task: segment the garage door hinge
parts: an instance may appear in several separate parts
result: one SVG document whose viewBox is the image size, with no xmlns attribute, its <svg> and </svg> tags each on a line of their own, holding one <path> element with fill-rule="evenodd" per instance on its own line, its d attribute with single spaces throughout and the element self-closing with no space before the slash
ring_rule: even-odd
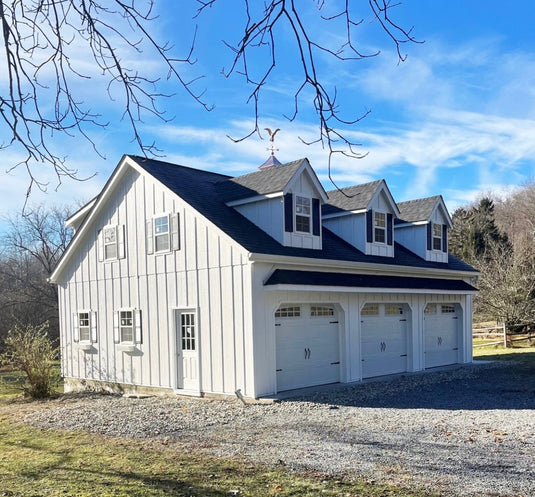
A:
<svg viewBox="0 0 535 497">
<path fill-rule="evenodd" d="M 334 365 L 339 365 L 340 363 L 340 361 L 336 361 L 338 362 L 332 362 L 329 364 Z"/>
<path fill-rule="evenodd" d="M 406 319 L 401 319 L 399 320 L 405 322 L 408 320 Z"/>
<path fill-rule="evenodd" d="M 458 348 L 454 348 L 451 350 L 456 350 L 454 351 L 460 350 Z"/>
<path fill-rule="evenodd" d="M 337 324 L 340 322 L 338 321 L 330 321 L 329 324 Z"/>
<path fill-rule="evenodd" d="M 451 319 L 458 319 L 458 316 L 456 316 Z"/>
<path fill-rule="evenodd" d="M 283 370 L 281 369 L 276 369 L 276 372 L 280 372 Z"/>
<path fill-rule="evenodd" d="M 401 357 L 407 357 L 407 354 L 403 354 L 401 355 L 399 356 Z"/>
<path fill-rule="evenodd" d="M 276 323 L 275 326 L 281 326 L 281 323 Z"/>
</svg>

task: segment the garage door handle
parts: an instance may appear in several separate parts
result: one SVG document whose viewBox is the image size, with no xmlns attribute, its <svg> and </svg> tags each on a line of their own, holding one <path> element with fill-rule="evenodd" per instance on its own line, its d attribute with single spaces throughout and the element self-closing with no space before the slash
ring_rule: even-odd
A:
<svg viewBox="0 0 535 497">
<path fill-rule="evenodd" d="M 310 359 L 311 353 L 311 352 L 309 348 L 305 348 L 304 351 L 304 355 L 305 359 Z"/>
<path fill-rule="evenodd" d="M 329 364 L 334 365 L 339 365 L 340 363 L 340 361 L 336 361 L 338 362 L 332 362 Z"/>
</svg>

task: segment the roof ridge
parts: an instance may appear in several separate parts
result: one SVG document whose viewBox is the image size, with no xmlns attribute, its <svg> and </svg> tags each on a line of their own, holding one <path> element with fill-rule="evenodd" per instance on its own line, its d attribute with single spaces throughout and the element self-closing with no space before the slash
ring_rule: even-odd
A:
<svg viewBox="0 0 535 497">
<path fill-rule="evenodd" d="M 398 206 L 402 204 L 424 201 L 424 200 L 437 199 L 442 197 L 442 195 L 434 195 L 432 196 L 419 198 L 417 199 L 412 199 L 400 202 L 396 202 Z"/>
<path fill-rule="evenodd" d="M 252 171 L 243 175 L 233 177 L 229 177 L 230 180 L 236 179 L 240 179 L 245 178 L 252 175 L 261 174 L 266 174 L 266 171 L 271 171 L 273 167 L 266 167 L 268 168 L 259 169 L 255 171 Z M 305 160 L 309 160 L 306 158 L 302 158 L 297 160 L 296 160 L 286 163 L 284 163 L 278 166 L 272 166 L 279 170 L 282 168 L 288 167 L 289 166 L 293 166 L 304 161 Z"/>
</svg>

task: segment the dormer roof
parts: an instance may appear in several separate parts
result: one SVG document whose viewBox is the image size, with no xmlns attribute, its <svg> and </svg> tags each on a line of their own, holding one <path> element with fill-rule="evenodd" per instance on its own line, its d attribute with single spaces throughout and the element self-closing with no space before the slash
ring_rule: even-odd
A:
<svg viewBox="0 0 535 497">
<path fill-rule="evenodd" d="M 218 191 L 221 196 L 228 205 L 235 205 L 245 202 L 249 199 L 256 200 L 260 197 L 274 196 L 276 194 L 284 194 L 291 186 L 293 181 L 302 173 L 308 174 L 318 193 L 324 202 L 327 201 L 327 195 L 310 164 L 308 159 L 304 158 L 278 166 L 270 166 L 242 176 L 231 178 L 218 184 Z"/>
<path fill-rule="evenodd" d="M 322 212 L 324 216 L 331 216 L 341 215 L 347 213 L 363 212 L 369 209 L 372 202 L 381 191 L 385 192 L 396 218 L 399 214 L 399 210 L 384 180 L 378 180 L 372 182 L 338 189 L 327 192 L 329 199 L 327 204 L 323 206 Z"/>
<path fill-rule="evenodd" d="M 452 221 L 443 199 L 441 195 L 434 196 L 397 203 L 400 213 L 399 219 L 396 222 L 396 224 L 411 223 L 428 223 L 437 209 L 440 209 L 446 222 L 451 229 L 452 225 Z"/>
</svg>

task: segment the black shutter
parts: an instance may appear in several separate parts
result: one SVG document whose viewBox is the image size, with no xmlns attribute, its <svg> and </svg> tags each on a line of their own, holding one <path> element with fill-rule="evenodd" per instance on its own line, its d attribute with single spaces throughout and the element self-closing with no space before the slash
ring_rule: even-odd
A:
<svg viewBox="0 0 535 497">
<path fill-rule="evenodd" d="M 387 245 L 391 246 L 392 244 L 393 246 L 393 216 L 391 213 L 387 213 Z"/>
<path fill-rule="evenodd" d="M 367 242 L 369 243 L 373 243 L 373 211 L 369 209 L 366 213 L 366 224 Z"/>
<path fill-rule="evenodd" d="M 442 228 L 442 251 L 446 253 L 448 250 L 447 244 L 448 240 L 447 232 L 448 228 L 447 225 L 443 225 Z"/>
<path fill-rule="evenodd" d="M 320 235 L 320 203 L 319 199 L 313 197 L 312 202 L 312 227 L 313 235 L 318 236 Z"/>
<path fill-rule="evenodd" d="M 427 225 L 427 250 L 431 250 L 432 248 L 432 224 L 430 221 Z"/>
<path fill-rule="evenodd" d="M 293 232 L 293 197 L 292 193 L 288 193 L 284 195 L 284 216 L 285 232 Z"/>
</svg>

